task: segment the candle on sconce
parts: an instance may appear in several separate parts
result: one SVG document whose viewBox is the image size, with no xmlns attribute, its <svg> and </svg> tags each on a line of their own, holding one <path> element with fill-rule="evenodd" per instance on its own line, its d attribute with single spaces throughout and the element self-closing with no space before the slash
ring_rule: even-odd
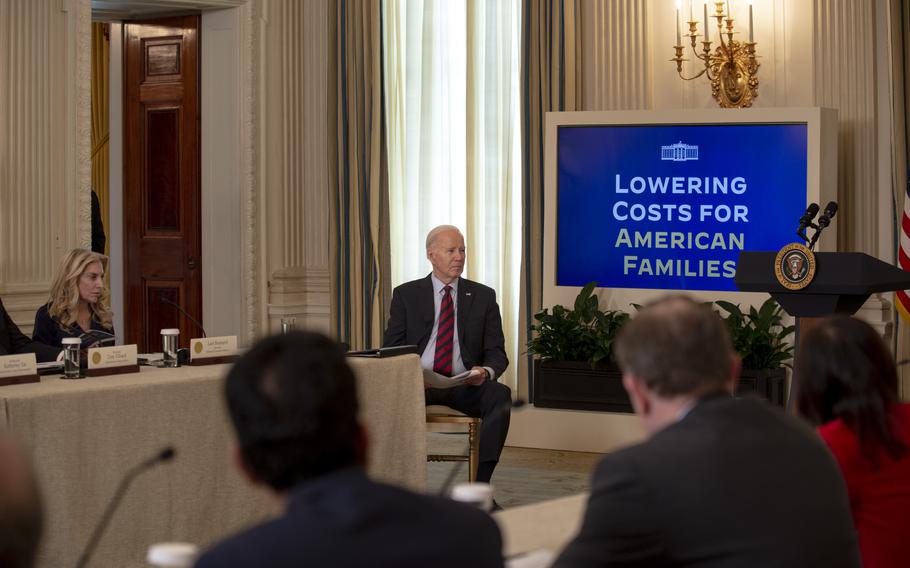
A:
<svg viewBox="0 0 910 568">
<path fill-rule="evenodd" d="M 708 0 L 704 0 L 703 8 L 704 14 L 704 18 L 705 40 L 707 41 L 710 35 L 709 21 L 708 16 Z"/>
<path fill-rule="evenodd" d="M 680 22 L 680 18 L 679 14 L 681 5 L 681 0 L 676 0 L 676 43 L 677 47 L 682 45 L 681 39 Z"/>
<path fill-rule="evenodd" d="M 749 0 L 749 42 L 754 44 L 753 33 L 753 0 Z"/>
<path fill-rule="evenodd" d="M 732 14 L 730 6 L 730 0 L 726 0 L 726 15 L 727 19 L 731 19 L 732 18 Z"/>
<path fill-rule="evenodd" d="M 690 7 L 689 14 L 689 21 L 694 21 L 693 10 L 693 5 L 695 1 L 696 0 L 690 0 L 689 3 L 689 9 Z"/>
</svg>

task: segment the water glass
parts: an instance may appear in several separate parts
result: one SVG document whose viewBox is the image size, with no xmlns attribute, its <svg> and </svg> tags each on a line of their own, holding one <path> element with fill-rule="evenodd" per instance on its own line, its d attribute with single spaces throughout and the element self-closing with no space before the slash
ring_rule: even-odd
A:
<svg viewBox="0 0 910 568">
<path fill-rule="evenodd" d="M 162 343 L 162 354 L 163 352 L 162 366 L 167 367 L 179 367 L 178 354 L 177 355 L 178 347 L 179 329 L 173 328 L 161 329 Z"/>
<path fill-rule="evenodd" d="M 77 338 L 63 338 L 62 340 L 64 359 L 64 378 L 69 379 L 77 379 L 82 377 L 81 373 L 80 362 L 81 339 Z"/>
</svg>

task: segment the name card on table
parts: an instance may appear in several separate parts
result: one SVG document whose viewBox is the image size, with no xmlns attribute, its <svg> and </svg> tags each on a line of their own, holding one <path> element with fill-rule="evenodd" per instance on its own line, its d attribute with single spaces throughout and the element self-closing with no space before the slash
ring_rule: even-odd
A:
<svg viewBox="0 0 910 568">
<path fill-rule="evenodd" d="M 235 361 L 237 357 L 237 336 L 221 336 L 219 337 L 197 338 L 190 341 L 190 365 L 203 365 L 229 363 Z"/>
<path fill-rule="evenodd" d="M 117 345 L 113 347 L 93 347 L 88 350 L 88 369 L 86 374 L 91 377 L 100 377 L 106 375 L 118 375 L 122 373 L 139 373 L 139 367 L 137 350 L 135 345 Z"/>
<path fill-rule="evenodd" d="M 22 354 L 0 356 L 0 386 L 38 382 L 37 365 L 36 357 L 34 353 L 26 353 Z"/>
</svg>

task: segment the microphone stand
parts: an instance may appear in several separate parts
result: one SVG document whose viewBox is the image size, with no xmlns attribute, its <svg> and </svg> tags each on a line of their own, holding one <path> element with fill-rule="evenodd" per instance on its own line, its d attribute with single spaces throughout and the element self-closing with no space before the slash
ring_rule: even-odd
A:
<svg viewBox="0 0 910 568">
<path fill-rule="evenodd" d="M 134 479 L 159 463 L 163 463 L 172 460 L 175 454 L 173 447 L 167 447 L 157 455 L 130 469 L 121 481 L 113 497 L 107 506 L 100 520 L 94 529 L 77 563 L 75 568 L 84 568 L 87 564 L 99 542 L 102 535 L 123 497 Z"/>
<path fill-rule="evenodd" d="M 167 298 L 161 295 L 159 298 L 161 304 L 166 304 L 170 305 L 174 307 L 181 313 L 186 316 L 189 320 L 199 328 L 202 333 L 203 338 L 208 337 L 201 323 L 188 313 L 183 307 Z"/>
</svg>

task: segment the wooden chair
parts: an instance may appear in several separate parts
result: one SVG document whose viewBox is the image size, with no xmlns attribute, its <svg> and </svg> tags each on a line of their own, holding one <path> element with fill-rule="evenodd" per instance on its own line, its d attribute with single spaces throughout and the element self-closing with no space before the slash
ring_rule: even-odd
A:
<svg viewBox="0 0 910 568">
<path fill-rule="evenodd" d="M 469 482 L 475 482 L 479 460 L 479 427 L 481 423 L 481 419 L 469 416 L 447 406 L 439 405 L 429 405 L 426 410 L 427 432 L 440 431 L 439 425 L 467 425 L 468 445 L 469 450 L 467 455 L 437 454 L 427 454 L 427 462 L 468 462 L 469 476 Z"/>
</svg>

